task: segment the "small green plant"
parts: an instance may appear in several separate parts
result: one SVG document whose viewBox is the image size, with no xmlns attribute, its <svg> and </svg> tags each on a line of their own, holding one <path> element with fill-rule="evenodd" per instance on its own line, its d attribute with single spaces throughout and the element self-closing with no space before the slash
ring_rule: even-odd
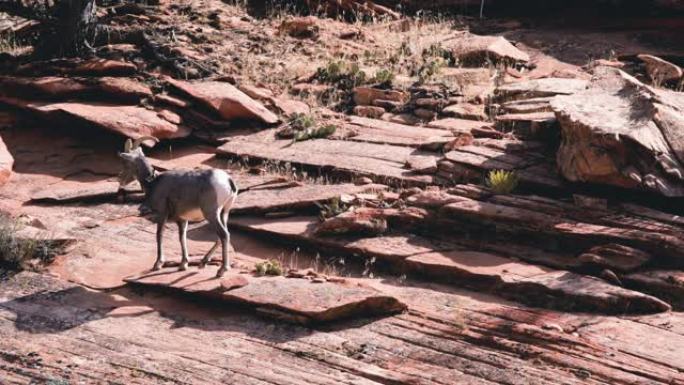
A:
<svg viewBox="0 0 684 385">
<path fill-rule="evenodd" d="M 390 70 L 386 69 L 381 69 L 376 72 L 374 77 L 374 81 L 382 85 L 390 86 L 395 78 L 395 74 Z"/>
<path fill-rule="evenodd" d="M 517 188 L 519 181 L 517 174 L 513 171 L 499 170 L 491 170 L 488 175 L 486 182 L 487 186 L 492 189 L 495 193 L 500 194 L 509 194 Z"/>
<path fill-rule="evenodd" d="M 279 276 L 283 274 L 283 269 L 280 261 L 275 259 L 271 259 L 271 260 L 260 262 L 255 265 L 255 272 L 257 276 Z"/>
<path fill-rule="evenodd" d="M 326 203 L 322 203 L 316 202 L 316 204 L 320 210 L 319 217 L 320 220 L 323 221 L 329 218 L 331 218 L 343 213 L 349 210 L 349 206 L 341 201 L 340 197 L 333 197 Z"/>
</svg>

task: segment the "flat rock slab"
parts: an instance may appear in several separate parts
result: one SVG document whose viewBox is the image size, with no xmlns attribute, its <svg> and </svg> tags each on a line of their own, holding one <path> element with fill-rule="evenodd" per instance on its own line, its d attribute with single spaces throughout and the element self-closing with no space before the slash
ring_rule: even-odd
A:
<svg viewBox="0 0 684 385">
<path fill-rule="evenodd" d="M 443 47 L 451 52 L 453 56 L 470 65 L 478 66 L 490 59 L 496 62 L 527 62 L 531 59 L 528 54 L 520 50 L 503 37 L 499 36 L 481 36 L 467 33 L 440 42 Z"/>
<path fill-rule="evenodd" d="M 316 283 L 303 279 L 292 279 L 281 277 L 254 277 L 250 275 L 229 275 L 221 279 L 214 278 L 214 269 L 180 271 L 166 269 L 126 279 L 127 282 L 138 285 L 167 288 L 183 292 L 255 308 L 258 312 L 278 318 L 304 324 L 330 322 L 342 319 L 388 315 L 404 311 L 408 308 L 396 298 L 382 294 L 373 289 L 351 284 L 345 284 L 326 282 Z"/>
<path fill-rule="evenodd" d="M 357 186 L 353 184 L 336 184 L 332 185 L 305 185 L 282 188 L 264 188 L 251 190 L 241 194 L 231 212 L 236 214 L 253 213 L 264 213 L 280 211 L 295 211 L 315 206 L 315 202 L 326 201 L 344 194 L 355 194 L 372 191 L 382 191 L 387 189 L 387 186 L 375 184 Z"/>
<path fill-rule="evenodd" d="M 309 168 L 327 170 L 350 176 L 368 176 L 383 183 L 425 185 L 433 183 L 433 177 L 428 175 L 418 175 L 405 168 L 406 161 L 411 157 L 421 156 L 425 157 L 440 158 L 437 154 L 419 151 L 409 147 L 337 140 L 319 139 L 293 143 L 287 140 L 278 140 L 274 142 L 252 141 L 249 136 L 226 143 L 217 149 L 218 154 L 233 157 L 272 161 L 302 165 Z"/>
<path fill-rule="evenodd" d="M 229 83 L 214 81 L 190 82 L 174 80 L 168 77 L 166 81 L 175 88 L 188 95 L 216 113 L 222 118 L 226 120 L 245 119 L 257 120 L 267 124 L 273 124 L 279 121 L 278 117 L 273 113 L 267 109 L 259 102 L 253 99 L 243 92 Z"/>
<path fill-rule="evenodd" d="M 348 140 L 353 141 L 365 142 L 423 148 L 438 149 L 451 140 L 454 139 L 454 135 L 449 131 L 438 129 L 407 125 L 389 122 L 381 120 L 353 116 L 348 119 L 350 124 L 345 127 L 354 131 L 355 135 L 348 138 Z"/>
<path fill-rule="evenodd" d="M 164 109 L 151 110 L 135 105 L 118 105 L 89 102 L 68 102 L 60 103 L 30 102 L 10 97 L 0 96 L 0 102 L 35 113 L 47 120 L 56 119 L 78 125 L 93 126 L 134 139 L 143 136 L 152 136 L 162 139 L 169 139 L 186 137 L 190 135 L 191 129 L 183 125 L 181 117 L 172 111 Z"/>
<path fill-rule="evenodd" d="M 500 102 L 523 99 L 527 99 L 549 97 L 559 95 L 570 95 L 585 90 L 589 84 L 588 80 L 565 78 L 544 78 L 506 84 L 501 86 L 496 89 L 495 94 L 496 98 Z"/>
<path fill-rule="evenodd" d="M 317 236 L 314 231 L 319 219 L 312 217 L 298 217 L 269 221 L 241 217 L 231 223 L 237 227 L 270 238 L 275 238 L 294 244 L 307 244 L 327 250 L 367 258 L 377 258 L 409 273 L 418 274 L 427 278 L 459 286 L 487 290 L 503 297 L 518 300 L 531 305 L 578 311 L 589 311 L 608 314 L 627 313 L 650 313 L 670 310 L 669 304 L 649 295 L 615 286 L 601 280 L 562 270 L 557 270 L 514 260 L 500 255 L 465 249 L 459 245 L 436 241 L 412 235 L 403 235 L 366 238 L 355 238 L 328 236 Z"/>
</svg>

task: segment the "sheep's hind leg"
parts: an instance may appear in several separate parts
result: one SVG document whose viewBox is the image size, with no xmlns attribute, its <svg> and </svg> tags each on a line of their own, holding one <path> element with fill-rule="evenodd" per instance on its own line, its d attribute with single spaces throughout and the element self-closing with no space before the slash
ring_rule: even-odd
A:
<svg viewBox="0 0 684 385">
<path fill-rule="evenodd" d="M 221 242 L 222 250 L 222 263 L 217 273 L 217 277 L 222 277 L 226 271 L 230 269 L 230 262 L 228 256 L 228 247 L 230 244 L 230 235 L 227 229 L 228 212 L 224 209 L 217 216 L 217 220 L 216 227 L 217 234 Z"/>
<path fill-rule="evenodd" d="M 166 219 L 161 219 L 157 224 L 156 238 L 157 246 L 157 259 L 152 270 L 156 271 L 161 269 L 164 265 L 165 259 L 163 252 L 163 235 L 165 227 Z"/>
<path fill-rule="evenodd" d="M 199 265 L 199 268 L 204 268 L 208 262 L 209 262 L 211 257 L 220 244 L 220 239 L 218 239 L 211 248 L 205 255 L 202 259 Z"/>
<path fill-rule="evenodd" d="M 188 221 L 182 220 L 177 222 L 179 233 L 179 238 L 181 246 L 182 256 L 181 264 L 179 266 L 179 271 L 183 271 L 187 270 L 188 266 L 188 257 L 187 242 L 187 238 L 186 234 L 187 234 Z"/>
</svg>

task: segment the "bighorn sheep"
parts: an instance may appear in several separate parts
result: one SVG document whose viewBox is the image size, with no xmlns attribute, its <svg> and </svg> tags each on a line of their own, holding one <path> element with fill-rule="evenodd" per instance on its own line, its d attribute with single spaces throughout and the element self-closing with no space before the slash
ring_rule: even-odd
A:
<svg viewBox="0 0 684 385">
<path fill-rule="evenodd" d="M 123 160 L 125 170 L 118 176 L 121 188 L 137 179 L 141 186 L 145 195 L 145 205 L 154 214 L 157 225 L 156 237 L 157 247 L 157 258 L 152 270 L 159 270 L 163 265 L 165 260 L 162 248 L 162 243 L 164 228 L 167 221 L 175 221 L 178 226 L 182 255 L 182 259 L 179 269 L 186 270 L 188 266 L 188 256 L 186 236 L 188 221 L 199 221 L 205 218 L 219 238 L 203 258 L 199 267 L 204 268 L 220 242 L 222 246 L 222 263 L 217 273 L 217 277 L 221 277 L 230 267 L 227 253 L 230 240 L 230 234 L 227 228 L 229 212 L 238 195 L 238 188 L 226 171 L 215 169 L 205 170 L 157 172 L 146 158 L 140 146 L 143 141 L 150 140 L 159 141 L 153 137 L 142 137 L 132 141 L 127 139 L 124 149 L 119 155 Z"/>
</svg>

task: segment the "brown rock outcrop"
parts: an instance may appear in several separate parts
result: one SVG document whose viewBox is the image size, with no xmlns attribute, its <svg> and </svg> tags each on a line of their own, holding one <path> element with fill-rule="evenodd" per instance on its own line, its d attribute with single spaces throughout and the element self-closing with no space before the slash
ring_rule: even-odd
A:
<svg viewBox="0 0 684 385">
<path fill-rule="evenodd" d="M 267 124 L 274 124 L 279 121 L 278 117 L 257 101 L 251 98 L 246 94 L 227 82 L 209 81 L 194 82 L 178 81 L 167 77 L 167 82 L 175 88 L 188 95 L 219 115 L 224 120 L 243 119 L 257 120 Z"/>
<path fill-rule="evenodd" d="M 557 161 L 560 172 L 570 181 L 606 184 L 628 188 L 640 188 L 654 191 L 669 197 L 684 197 L 684 139 L 681 134 L 684 130 L 684 96 L 679 93 L 653 88 L 641 83 L 636 79 L 617 69 L 605 67 L 588 90 L 567 96 L 558 96 L 550 102 L 560 123 L 562 135 L 562 142 L 557 155 Z"/>
</svg>

